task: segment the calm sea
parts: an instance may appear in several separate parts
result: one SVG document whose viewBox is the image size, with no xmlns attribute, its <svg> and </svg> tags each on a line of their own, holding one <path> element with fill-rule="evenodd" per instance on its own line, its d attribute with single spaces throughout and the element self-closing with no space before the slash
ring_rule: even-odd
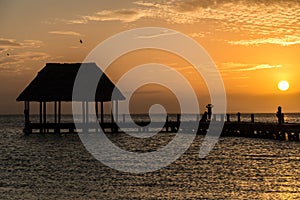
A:
<svg viewBox="0 0 300 200">
<path fill-rule="evenodd" d="M 138 175 L 116 171 L 95 160 L 85 149 L 77 135 L 34 135 L 24 136 L 22 132 L 24 116 L 0 116 L 0 199 L 300 199 L 300 143 L 270 140 L 227 137 L 221 139 L 210 154 L 204 160 L 197 157 L 203 136 L 197 136 L 192 145 L 183 156 L 170 165 L 158 171 Z M 154 139 L 149 139 L 144 142 L 136 141 L 124 134 L 110 135 L 109 138 L 123 148 L 134 151 L 151 151 L 163 146 L 170 141 L 175 134 L 160 134 Z M 256 121 L 263 121 L 276 122 L 275 114 L 257 114 Z M 286 114 L 286 119 L 289 123 L 300 122 L 300 114 Z M 245 115 L 241 120 L 250 121 L 250 115 Z M 185 120 L 194 120 L 193 116 L 191 116 Z"/>
</svg>

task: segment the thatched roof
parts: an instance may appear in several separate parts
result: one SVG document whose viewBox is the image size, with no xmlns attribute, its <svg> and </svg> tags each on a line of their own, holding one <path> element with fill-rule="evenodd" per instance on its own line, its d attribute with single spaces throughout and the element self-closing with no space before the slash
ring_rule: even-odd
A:
<svg viewBox="0 0 300 200">
<path fill-rule="evenodd" d="M 111 81 L 101 70 L 95 63 L 73 63 L 69 64 L 51 63 L 47 63 L 46 65 L 37 75 L 18 97 L 16 101 L 72 101 L 73 87 L 78 71 L 83 68 L 89 72 L 89 74 L 95 75 L 99 80 L 101 73 L 102 75 L 97 87 L 95 96 L 92 98 L 80 96 L 76 100 L 80 101 L 83 100 L 90 101 L 94 99 L 97 101 L 111 101 L 111 96 L 115 86 Z M 120 91 L 116 87 L 117 94 L 114 100 L 124 100 L 125 98 Z M 86 84 L 82 86 L 88 92 L 91 85 L 87 77 Z"/>
</svg>

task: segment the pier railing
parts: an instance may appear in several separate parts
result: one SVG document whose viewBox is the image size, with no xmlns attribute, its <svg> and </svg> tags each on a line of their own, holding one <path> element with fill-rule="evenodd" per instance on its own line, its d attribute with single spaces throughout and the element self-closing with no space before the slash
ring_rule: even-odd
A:
<svg viewBox="0 0 300 200">
<path fill-rule="evenodd" d="M 200 121 L 200 114 L 195 120 L 185 121 L 181 121 L 181 117 L 178 113 L 175 117 L 167 117 L 163 127 L 161 127 L 161 122 L 151 122 L 151 128 L 146 127 L 151 121 L 145 120 L 136 122 L 139 128 L 132 128 L 132 124 L 125 121 L 125 117 L 123 115 L 123 121 L 118 123 L 122 123 L 122 129 L 126 129 L 130 131 L 142 132 L 153 131 L 164 133 L 176 132 L 180 131 L 185 132 L 196 132 L 203 135 L 207 133 L 210 122 L 218 119 L 218 121 L 224 122 L 224 124 L 221 136 L 243 137 L 260 138 L 296 141 L 300 141 L 300 124 L 294 123 L 285 123 L 281 124 L 275 123 L 271 123 L 255 122 L 255 118 L 254 114 L 250 114 L 250 119 L 246 122 L 241 120 L 241 115 L 239 112 L 234 118 L 232 114 L 220 115 L 213 115 L 211 121 Z M 76 127 L 74 123 L 32 123 L 26 124 L 25 128 L 27 133 L 74 133 L 83 131 L 85 127 L 88 127 L 89 131 L 99 132 L 100 126 L 105 133 L 121 133 L 122 131 L 115 122 L 111 122 L 102 122 L 104 123 L 94 122 L 76 123 Z M 193 130 L 192 127 L 198 127 L 198 130 Z"/>
</svg>

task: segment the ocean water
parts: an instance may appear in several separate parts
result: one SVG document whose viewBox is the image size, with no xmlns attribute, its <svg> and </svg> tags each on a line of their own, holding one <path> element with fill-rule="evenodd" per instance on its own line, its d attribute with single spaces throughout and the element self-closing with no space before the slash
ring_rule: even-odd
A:
<svg viewBox="0 0 300 200">
<path fill-rule="evenodd" d="M 204 136 L 197 136 L 190 148 L 176 161 L 170 165 L 157 171 L 141 174 L 132 174 L 117 171 L 104 165 L 87 152 L 77 135 L 33 135 L 25 136 L 22 132 L 24 116 L 0 116 L 0 199 L 300 199 L 300 143 L 259 139 L 227 137 L 221 138 L 215 147 L 205 159 L 201 159 L 197 156 Z M 147 151 L 155 150 L 165 145 L 173 138 L 175 134 L 160 134 L 153 139 L 148 139 L 143 142 L 123 134 L 107 136 L 122 148 L 132 151 Z M 289 123 L 299 122 L 298 114 L 291 114 Z M 271 117 L 265 116 L 257 119 L 264 120 L 269 119 L 276 122 L 275 116 Z M 245 121 L 249 119 L 245 114 Z"/>
</svg>

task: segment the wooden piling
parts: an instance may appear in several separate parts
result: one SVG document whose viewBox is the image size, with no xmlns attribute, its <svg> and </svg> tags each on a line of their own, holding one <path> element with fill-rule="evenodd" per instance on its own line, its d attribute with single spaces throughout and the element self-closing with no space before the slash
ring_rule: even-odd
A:
<svg viewBox="0 0 300 200">
<path fill-rule="evenodd" d="M 86 122 L 88 125 L 89 121 L 89 102 L 87 101 L 85 102 L 86 106 Z"/>
<path fill-rule="evenodd" d="M 103 101 L 101 101 L 101 123 L 104 123 L 104 108 Z"/>
<path fill-rule="evenodd" d="M 54 123 L 57 124 L 57 101 L 54 101 Z"/>
<path fill-rule="evenodd" d="M 181 115 L 179 114 L 177 114 L 177 123 L 181 123 L 180 122 Z M 197 114 L 197 116 L 198 116 L 198 115 Z"/>
<path fill-rule="evenodd" d="M 251 123 L 254 123 L 254 114 L 251 114 Z"/>
<path fill-rule="evenodd" d="M 226 114 L 226 118 L 227 122 L 230 122 L 230 114 Z"/>
<path fill-rule="evenodd" d="M 46 124 L 46 103 L 44 100 L 43 105 L 43 123 Z"/>
<path fill-rule="evenodd" d="M 59 129 L 58 127 L 58 133 L 60 133 L 61 118 L 61 101 L 58 101 L 58 125 Z"/>
<path fill-rule="evenodd" d="M 98 114 L 99 116 L 98 107 L 98 101 L 95 101 L 95 106 L 96 118 L 97 120 L 95 121 L 98 121 Z"/>
<path fill-rule="evenodd" d="M 169 122 L 168 124 L 169 120 L 169 116 L 167 114 L 166 120 L 166 124 L 165 122 L 166 126 L 165 124 L 166 132 L 169 132 Z"/>
<path fill-rule="evenodd" d="M 82 101 L 82 123 L 85 123 L 86 122 L 85 113 L 86 113 L 85 108 L 85 103 L 86 102 Z"/>
<path fill-rule="evenodd" d="M 40 101 L 39 104 L 39 123 L 42 124 L 42 101 Z M 42 125 L 40 128 L 40 133 L 42 133 L 43 132 Z"/>
<path fill-rule="evenodd" d="M 115 113 L 116 117 L 115 115 L 116 123 L 118 123 L 118 115 L 119 115 L 118 111 L 119 113 L 118 108 L 118 100 L 115 100 Z"/>
</svg>

